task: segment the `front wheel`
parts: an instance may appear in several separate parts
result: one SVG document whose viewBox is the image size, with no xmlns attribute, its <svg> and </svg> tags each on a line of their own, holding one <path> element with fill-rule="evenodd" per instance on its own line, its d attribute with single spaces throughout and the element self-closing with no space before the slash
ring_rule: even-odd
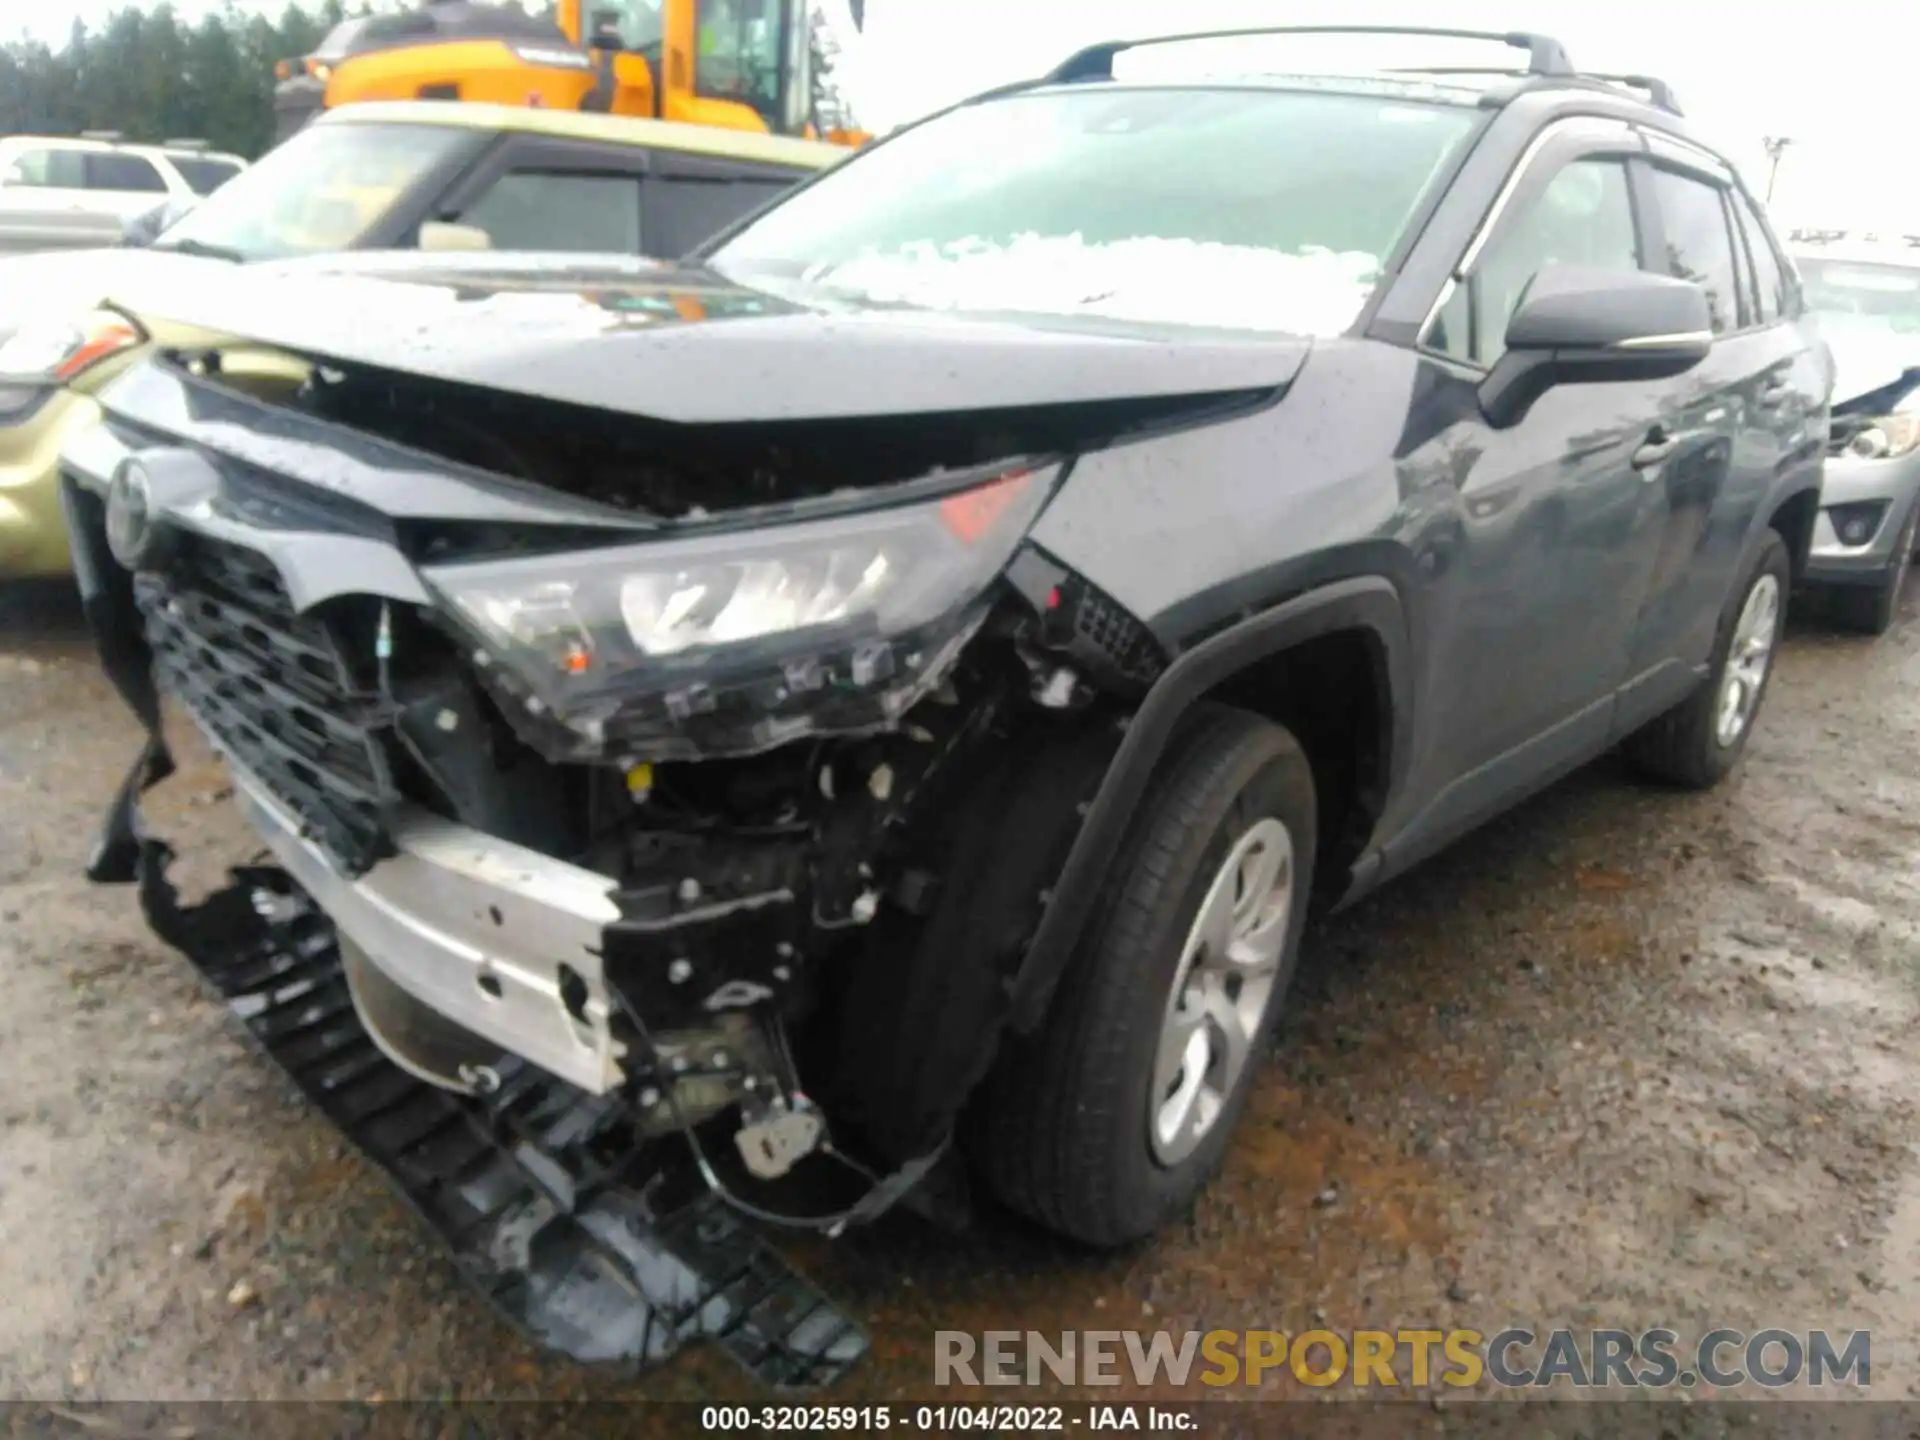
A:
<svg viewBox="0 0 1920 1440">
<path fill-rule="evenodd" d="M 1312 880 L 1316 836 L 1315 791 L 1307 756 L 1288 731 L 1247 712 L 1217 707 L 1188 732 L 1137 815 L 1099 916 L 1076 951 L 1039 1034 L 1009 1042 L 977 1102 L 970 1146 L 976 1166 L 1002 1203 L 1055 1231 L 1088 1244 L 1113 1247 L 1143 1237 L 1191 1201 L 1219 1165 L 1290 981 Z"/>
<path fill-rule="evenodd" d="M 1624 747 L 1629 760 L 1650 778 L 1701 790 L 1713 786 L 1731 770 L 1744 750 L 1766 692 L 1784 623 L 1791 568 L 1785 543 L 1777 532 L 1769 530 L 1723 610 L 1708 680 L 1686 700 L 1630 737 Z"/>
</svg>

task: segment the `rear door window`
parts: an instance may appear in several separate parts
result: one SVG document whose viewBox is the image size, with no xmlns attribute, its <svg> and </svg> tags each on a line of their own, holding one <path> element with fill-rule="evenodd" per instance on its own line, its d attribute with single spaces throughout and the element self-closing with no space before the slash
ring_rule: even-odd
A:
<svg viewBox="0 0 1920 1440">
<path fill-rule="evenodd" d="M 169 161 L 197 196 L 206 196 L 240 173 L 241 167 L 232 162 L 201 157 L 183 156 L 169 156 Z"/>
<path fill-rule="evenodd" d="M 85 169 L 85 188 L 91 190 L 145 193 L 166 193 L 167 187 L 163 177 L 151 162 L 140 156 L 114 152 L 89 152 L 84 155 Z"/>
<path fill-rule="evenodd" d="M 649 180 L 649 242 L 652 252 L 664 258 L 678 258 L 799 183 L 800 175 L 784 178 L 762 175 L 740 176 L 667 175 L 656 175 Z"/>
<path fill-rule="evenodd" d="M 553 252 L 558 251 L 641 254 L 641 175 L 527 170 L 506 172 L 458 216 L 460 223 L 485 230 L 496 250 Z"/>
<path fill-rule="evenodd" d="M 1706 292 L 1714 334 L 1728 333 L 1740 327 L 1739 274 L 1726 212 L 1722 202 L 1723 186 L 1662 167 L 1655 167 L 1654 182 L 1664 230 L 1666 250 L 1657 267 L 1676 278 L 1693 281 Z"/>
<path fill-rule="evenodd" d="M 76 189 L 85 188 L 85 176 L 81 153 L 71 149 L 50 148 L 20 151 L 6 166 L 6 184 L 34 188 L 53 188 Z"/>
</svg>

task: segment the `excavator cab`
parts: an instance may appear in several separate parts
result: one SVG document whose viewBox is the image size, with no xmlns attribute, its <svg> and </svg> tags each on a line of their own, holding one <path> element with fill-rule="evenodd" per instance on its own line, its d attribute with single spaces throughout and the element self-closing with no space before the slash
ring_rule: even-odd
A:
<svg viewBox="0 0 1920 1440">
<path fill-rule="evenodd" d="M 277 138 L 285 138 L 323 108 L 365 100 L 440 99 L 593 111 L 859 144 L 866 134 L 816 126 L 809 0 L 560 0 L 553 20 L 532 17 L 516 7 L 471 0 L 428 0 L 414 11 L 347 20 L 306 57 L 280 63 L 275 96 Z"/>
</svg>

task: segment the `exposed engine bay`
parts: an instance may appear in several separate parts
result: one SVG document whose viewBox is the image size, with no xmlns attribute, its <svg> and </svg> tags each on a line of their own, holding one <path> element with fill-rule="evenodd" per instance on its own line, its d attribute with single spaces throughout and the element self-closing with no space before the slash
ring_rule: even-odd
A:
<svg viewBox="0 0 1920 1440">
<path fill-rule="evenodd" d="M 1837 399 L 1833 406 L 1830 448 L 1833 454 L 1852 454 L 1864 459 L 1877 459 L 1890 453 L 1886 430 L 1892 416 L 1912 412 L 1915 393 L 1920 391 L 1920 365 L 1904 369 L 1896 378 L 1869 389 Z"/>
<path fill-rule="evenodd" d="M 323 915 L 352 1020 L 398 1070 L 486 1116 L 526 1073 L 546 1073 L 632 1149 L 620 1166 L 698 1176 L 691 1190 L 762 1221 L 833 1231 L 908 1199 L 942 1215 L 965 1203 L 948 1145 L 1001 1040 L 1023 955 L 1137 701 L 1167 661 L 1146 626 L 1024 538 L 1075 453 L 1248 402 L 1243 395 L 1052 407 L 1020 416 L 950 416 L 697 432 L 392 374 L 309 365 L 300 384 L 225 378 L 215 351 L 161 357 L 123 388 L 126 410 L 193 411 L 202 424 L 163 438 L 135 419 L 100 432 L 101 460 L 70 457 L 69 519 L 108 668 L 151 728 L 91 873 L 141 883 L 157 926 L 194 955 L 205 926 L 178 913 L 157 846 L 139 830 L 136 796 L 170 767 L 151 681 L 189 713 L 232 769 L 240 802 L 280 863 L 279 880 L 246 882 L 267 931 Z M 462 514 L 403 504 L 385 512 L 300 466 L 312 457 L 449 476 L 472 501 Z M 196 962 L 232 994 L 229 951 L 201 946 Z"/>
<path fill-rule="evenodd" d="M 677 638 L 653 657 L 667 684 L 594 673 L 631 659 L 581 601 L 562 627 L 544 628 L 555 582 L 543 577 L 527 623 L 494 623 L 511 583 L 435 608 L 347 593 L 282 622 L 332 659 L 346 689 L 333 713 L 360 717 L 358 793 L 323 796 L 270 746 L 253 766 L 278 793 L 316 800 L 308 834 L 349 875 L 379 866 L 394 805 L 412 806 L 614 882 L 592 981 L 562 962 L 554 988 L 574 1023 L 601 1027 L 643 1137 L 717 1123 L 752 1177 L 776 1180 L 829 1139 L 828 1114 L 837 1154 L 877 1175 L 933 1155 L 991 1055 L 999 1018 L 988 1013 L 1117 738 L 1115 723 L 1163 663 L 1148 632 L 1085 583 L 1016 542 L 1068 453 L 1217 404 L 1166 401 L 1069 407 L 1018 417 L 965 415 L 769 427 L 667 427 L 397 374 L 316 367 L 284 406 L 459 463 L 665 522 L 746 516 L 827 525 L 843 497 L 885 483 L 924 496 L 947 536 L 988 544 L 979 595 L 896 636 L 839 636 L 825 620 L 815 646 L 727 670 L 703 664 L 672 686 Z M 930 1035 L 895 1031 L 927 951 L 944 971 L 960 959 L 929 935 L 988 897 L 966 892 L 971 857 L 952 831 L 968 795 L 1070 749 L 1082 755 L 1026 869 L 1028 894 L 1001 902 L 999 952 L 966 955 L 982 983 L 971 1027 L 951 1026 L 955 1064 L 924 1065 Z M 220 624 L 257 624 L 273 578 L 234 549 L 191 536 L 171 552 L 173 583 L 154 573 L 135 582 L 172 688 L 230 752 L 246 752 L 250 720 L 194 675 L 190 657 L 206 633 L 174 625 L 182 610 Z M 448 1016 L 393 984 L 362 1012 L 390 1051 L 435 1084 L 484 1091 L 500 1034 L 459 1038 Z M 552 570 L 553 534 L 420 523 L 398 537 L 423 572 L 505 575 L 518 565 Z M 769 610 L 823 609 L 808 583 L 832 591 L 834 558 L 767 575 Z M 381 984 L 379 964 L 347 954 L 361 994 Z M 594 564 L 568 529 L 566 574 Z M 894 552 L 928 566 L 941 557 L 917 541 Z M 894 557 L 874 548 L 854 588 Z M 629 579 L 620 618 L 637 623 Z M 1005 849 L 981 830 L 981 856 Z"/>
</svg>

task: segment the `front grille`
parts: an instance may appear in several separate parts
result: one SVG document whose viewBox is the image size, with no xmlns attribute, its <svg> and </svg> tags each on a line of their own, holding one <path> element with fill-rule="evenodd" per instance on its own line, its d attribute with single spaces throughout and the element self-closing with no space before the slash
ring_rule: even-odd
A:
<svg viewBox="0 0 1920 1440">
<path fill-rule="evenodd" d="M 219 747 L 267 787 L 301 823 L 305 834 L 349 874 L 360 874 L 384 853 L 384 812 L 395 793 L 384 753 L 368 721 L 378 711 L 378 697 L 357 689 L 323 620 L 296 613 L 277 572 L 266 558 L 243 548 L 197 536 L 183 536 L 163 575 L 142 573 L 134 580 L 161 686 L 188 709 Z"/>
</svg>

